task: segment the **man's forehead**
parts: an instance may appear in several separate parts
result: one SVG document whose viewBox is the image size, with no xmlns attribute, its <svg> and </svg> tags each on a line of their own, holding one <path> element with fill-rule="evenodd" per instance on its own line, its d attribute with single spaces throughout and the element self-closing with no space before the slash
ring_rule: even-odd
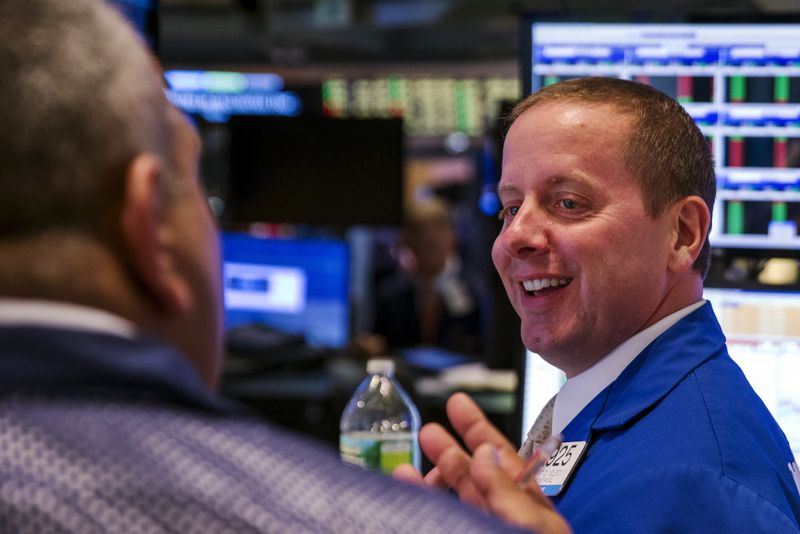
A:
<svg viewBox="0 0 800 534">
<path fill-rule="evenodd" d="M 593 185 L 600 186 L 600 179 L 587 173 L 578 168 L 574 168 L 565 173 L 561 173 L 548 176 L 537 184 L 543 187 L 556 187 L 564 185 Z M 506 182 L 502 180 L 498 185 L 497 190 L 499 195 L 513 195 L 522 193 L 520 186 L 514 183 Z"/>
<path fill-rule="evenodd" d="M 618 103 L 575 97 L 557 97 L 547 100 L 539 101 L 521 113 L 512 126 L 524 118 L 529 119 L 533 116 L 550 115 L 556 115 L 562 123 L 582 123 L 590 119 L 594 122 L 599 121 L 611 123 L 632 123 L 634 116 L 634 111 Z"/>
</svg>

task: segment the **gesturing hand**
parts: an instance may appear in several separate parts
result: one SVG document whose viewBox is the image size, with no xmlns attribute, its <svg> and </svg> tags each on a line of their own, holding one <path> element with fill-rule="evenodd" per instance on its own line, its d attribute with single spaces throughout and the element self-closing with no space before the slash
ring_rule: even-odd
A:
<svg viewBox="0 0 800 534">
<path fill-rule="evenodd" d="M 422 450 L 435 467 L 424 477 L 411 466 L 399 466 L 394 473 L 396 478 L 436 487 L 453 489 L 463 501 L 493 513 L 507 522 L 528 528 L 543 534 L 563 534 L 571 531 L 566 521 L 554 508 L 550 501 L 534 483 L 520 489 L 514 479 L 524 466 L 524 461 L 517 455 L 514 447 L 497 428 L 492 425 L 474 401 L 466 394 L 456 393 L 449 399 L 446 407 L 448 419 L 473 456 L 463 449 L 456 439 L 439 424 L 433 423 L 424 426 L 420 432 L 419 439 Z"/>
</svg>

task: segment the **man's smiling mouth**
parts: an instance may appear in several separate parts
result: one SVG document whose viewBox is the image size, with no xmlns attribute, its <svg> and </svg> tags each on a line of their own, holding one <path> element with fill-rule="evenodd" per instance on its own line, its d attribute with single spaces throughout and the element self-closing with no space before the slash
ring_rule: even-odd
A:
<svg viewBox="0 0 800 534">
<path fill-rule="evenodd" d="M 538 296 L 542 294 L 568 285 L 573 280 L 570 278 L 538 278 L 536 279 L 526 280 L 521 283 L 525 291 L 529 295 Z"/>
</svg>

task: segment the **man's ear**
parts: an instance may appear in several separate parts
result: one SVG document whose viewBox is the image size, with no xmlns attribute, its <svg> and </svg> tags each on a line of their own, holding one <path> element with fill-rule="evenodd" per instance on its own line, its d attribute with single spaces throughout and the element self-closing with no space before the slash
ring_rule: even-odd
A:
<svg viewBox="0 0 800 534">
<path fill-rule="evenodd" d="M 704 200 L 698 196 L 689 196 L 679 199 L 670 209 L 671 219 L 673 227 L 673 242 L 668 264 L 669 269 L 674 272 L 680 272 L 691 269 L 706 240 L 710 224 L 710 212 Z"/>
<path fill-rule="evenodd" d="M 191 306 L 191 293 L 189 287 L 176 267 L 173 242 L 176 237 L 169 224 L 161 193 L 162 167 L 159 157 L 153 154 L 144 153 L 139 155 L 130 163 L 126 172 L 126 184 L 121 217 L 121 228 L 125 251 L 128 255 L 130 267 L 140 286 L 160 309 L 169 314 L 180 314 Z"/>
</svg>

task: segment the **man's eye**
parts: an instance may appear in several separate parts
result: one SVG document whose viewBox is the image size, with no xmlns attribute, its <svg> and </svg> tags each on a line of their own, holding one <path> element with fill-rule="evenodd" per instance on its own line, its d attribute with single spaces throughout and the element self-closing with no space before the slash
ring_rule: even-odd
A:
<svg viewBox="0 0 800 534">
<path fill-rule="evenodd" d="M 517 214 L 519 208 L 516 206 L 508 206 L 510 207 L 505 207 L 500 210 L 498 217 L 501 220 L 503 220 L 510 216 L 513 216 Z"/>
<path fill-rule="evenodd" d="M 566 198 L 568 199 L 562 199 L 558 201 L 560 207 L 564 208 L 568 210 L 573 210 L 579 208 L 578 202 L 574 199 Z"/>
</svg>

